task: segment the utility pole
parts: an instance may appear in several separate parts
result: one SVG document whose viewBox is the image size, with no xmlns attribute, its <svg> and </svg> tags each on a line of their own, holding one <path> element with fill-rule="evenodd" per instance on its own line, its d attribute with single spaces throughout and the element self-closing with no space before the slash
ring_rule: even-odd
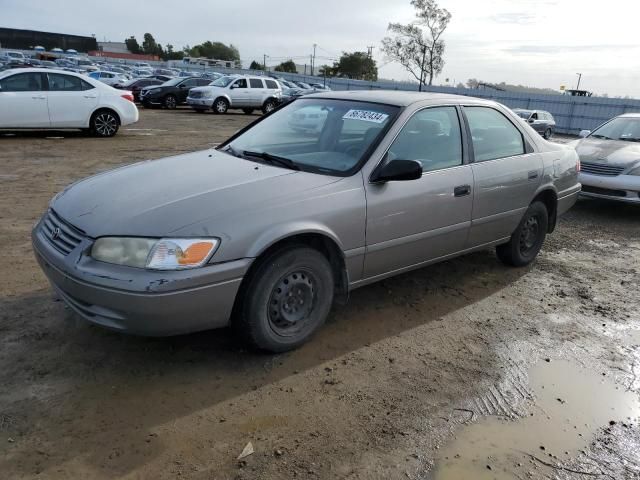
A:
<svg viewBox="0 0 640 480">
<path fill-rule="evenodd" d="M 578 80 L 576 90 L 579 90 L 582 74 L 583 73 L 576 73 L 577 76 L 578 74 Z"/>
<path fill-rule="evenodd" d="M 314 72 L 314 59 L 312 53 L 310 56 L 310 75 L 313 76 Z"/>
<path fill-rule="evenodd" d="M 315 75 L 314 74 L 315 64 L 316 56 L 316 52 L 317 44 L 314 43 L 313 46 L 313 57 L 311 65 L 311 76 Z"/>
<path fill-rule="evenodd" d="M 367 46 L 368 56 L 370 58 L 372 58 L 373 48 L 374 50 L 375 46 Z"/>
<path fill-rule="evenodd" d="M 266 58 L 269 56 L 265 54 L 263 54 L 263 68 L 265 72 L 268 71 L 266 63 Z"/>
</svg>

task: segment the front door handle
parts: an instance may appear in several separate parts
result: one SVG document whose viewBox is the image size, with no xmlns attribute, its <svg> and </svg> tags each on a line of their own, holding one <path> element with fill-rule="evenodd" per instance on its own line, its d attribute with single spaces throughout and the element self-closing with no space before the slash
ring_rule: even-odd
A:
<svg viewBox="0 0 640 480">
<path fill-rule="evenodd" d="M 94 95 L 85 95 L 84 98 L 91 99 L 98 98 Z"/>
<path fill-rule="evenodd" d="M 47 98 L 44 96 L 32 96 L 32 99 L 37 99 L 41 100 Z"/>
<path fill-rule="evenodd" d="M 469 185 L 463 185 L 459 186 L 454 187 L 454 196 L 456 197 L 460 197 L 469 195 L 471 192 L 471 186 Z"/>
<path fill-rule="evenodd" d="M 538 172 L 536 171 L 529 171 L 528 174 L 528 179 L 530 180 L 534 180 L 538 178 Z"/>
</svg>

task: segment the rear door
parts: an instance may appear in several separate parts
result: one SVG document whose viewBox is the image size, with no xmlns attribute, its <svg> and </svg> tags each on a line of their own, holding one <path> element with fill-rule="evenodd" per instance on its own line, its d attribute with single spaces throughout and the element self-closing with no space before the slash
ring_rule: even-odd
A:
<svg viewBox="0 0 640 480">
<path fill-rule="evenodd" d="M 5 77 L 0 80 L 0 128 L 45 128 L 50 126 L 49 113 L 45 88 L 45 79 L 44 74 L 37 72 L 25 72 Z"/>
<path fill-rule="evenodd" d="M 253 105 L 262 105 L 262 99 L 266 98 L 267 92 L 264 84 L 262 79 L 252 78 L 249 81 L 250 96 L 250 100 Z"/>
<path fill-rule="evenodd" d="M 88 126 L 90 117 L 98 103 L 98 89 L 92 85 L 80 78 L 75 76 L 57 73 L 48 73 L 48 92 L 47 92 L 49 108 L 49 113 L 52 127 L 57 128 L 80 128 Z"/>
<path fill-rule="evenodd" d="M 474 196 L 472 220 L 468 246 L 474 247 L 509 237 L 516 228 L 542 180 L 543 162 L 541 154 L 535 153 L 521 129 L 501 111 L 496 108 L 481 106 L 465 106 L 464 111 L 471 136 L 473 158 Z"/>
<path fill-rule="evenodd" d="M 229 93 L 232 101 L 232 105 L 235 107 L 249 106 L 251 103 L 251 95 L 247 80 L 246 78 L 239 78 L 232 83 L 229 88 Z"/>
<path fill-rule="evenodd" d="M 473 198 L 472 193 L 473 179 L 472 168 L 466 160 L 464 136 L 459 116 L 459 111 L 455 106 L 428 107 L 415 113 L 404 126 L 387 152 L 385 161 L 396 159 L 420 161 L 424 170 L 421 179 L 377 184 L 366 183 L 367 211 L 365 277 L 369 278 L 417 265 L 463 250 L 465 246 L 471 220 Z"/>
</svg>

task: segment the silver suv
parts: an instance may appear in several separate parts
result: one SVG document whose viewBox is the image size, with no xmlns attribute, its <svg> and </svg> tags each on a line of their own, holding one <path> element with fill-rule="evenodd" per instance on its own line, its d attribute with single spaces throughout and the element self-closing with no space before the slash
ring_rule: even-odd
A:
<svg viewBox="0 0 640 480">
<path fill-rule="evenodd" d="M 207 86 L 190 89 L 187 102 L 195 111 L 202 112 L 212 108 L 215 113 L 224 114 L 230 109 L 242 109 L 246 114 L 250 114 L 257 109 L 261 109 L 264 114 L 269 113 L 275 109 L 280 102 L 282 91 L 277 81 L 272 79 L 254 76 L 239 77 L 235 76 L 224 76 Z"/>
</svg>

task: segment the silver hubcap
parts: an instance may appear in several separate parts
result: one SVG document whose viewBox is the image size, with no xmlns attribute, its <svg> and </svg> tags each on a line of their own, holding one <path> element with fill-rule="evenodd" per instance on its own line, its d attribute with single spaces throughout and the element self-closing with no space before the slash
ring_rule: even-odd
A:
<svg viewBox="0 0 640 480">
<path fill-rule="evenodd" d="M 165 102 L 167 107 L 173 109 L 171 108 L 175 108 L 176 104 L 176 100 L 172 97 L 167 97 L 166 101 Z"/>
<path fill-rule="evenodd" d="M 273 103 L 271 102 L 270 102 L 266 104 L 265 109 L 266 112 L 269 113 L 274 110 L 275 107 Z"/>
<path fill-rule="evenodd" d="M 220 113 L 225 113 L 227 108 L 226 103 L 223 101 L 218 101 L 216 104 L 216 110 Z"/>
<path fill-rule="evenodd" d="M 117 130 L 117 122 L 116 118 L 112 115 L 108 113 L 102 113 L 97 116 L 94 123 L 95 125 L 95 130 L 99 135 L 104 136 L 109 136 L 114 134 Z"/>
</svg>

